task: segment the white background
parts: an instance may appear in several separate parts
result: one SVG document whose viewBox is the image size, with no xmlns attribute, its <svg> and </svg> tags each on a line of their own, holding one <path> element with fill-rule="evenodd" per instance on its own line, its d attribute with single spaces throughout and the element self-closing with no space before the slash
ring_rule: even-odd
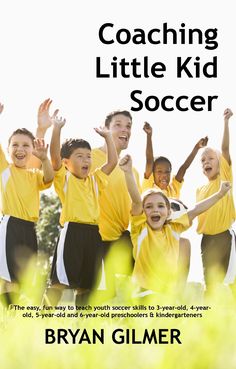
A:
<svg viewBox="0 0 236 369">
<path fill-rule="evenodd" d="M 133 89 L 143 90 L 143 95 L 156 95 L 160 97 L 170 94 L 176 97 L 183 94 L 191 96 L 198 95 L 219 95 L 218 101 L 213 103 L 213 112 L 165 112 L 160 109 L 152 113 L 145 110 L 133 114 L 132 136 L 128 152 L 132 155 L 134 163 L 142 176 L 145 160 L 145 135 L 142 130 L 143 121 L 151 122 L 154 131 L 153 138 L 155 155 L 165 155 L 172 161 L 174 174 L 200 138 L 209 135 L 209 146 L 220 148 L 223 123 L 223 111 L 227 106 L 236 112 L 235 93 L 236 74 L 235 69 L 235 14 L 233 1 L 198 1 L 193 3 L 189 1 L 108 1 L 104 0 L 83 2 L 72 0 L 44 0 L 38 1 L 0 1 L 0 101 L 6 106 L 1 117 L 1 144 L 7 148 L 7 138 L 14 129 L 25 126 L 35 132 L 38 105 L 47 97 L 53 98 L 53 108 L 60 108 L 61 115 L 66 117 L 67 123 L 63 133 L 64 137 L 78 136 L 87 139 L 93 147 L 102 144 L 101 138 L 93 131 L 93 127 L 102 124 L 108 112 L 118 109 L 130 109 L 133 104 L 129 96 Z M 147 31 L 152 28 L 161 28 L 163 23 L 167 22 L 169 27 L 178 29 L 183 21 L 187 28 L 199 28 L 204 31 L 209 28 L 218 28 L 218 49 L 210 51 L 205 49 L 205 44 L 183 45 L 131 45 L 104 45 L 99 41 L 98 32 L 101 25 L 107 22 L 114 23 L 114 29 L 127 28 L 131 31 L 135 28 L 142 28 Z M 150 61 L 160 61 L 166 64 L 167 70 L 164 78 L 134 79 L 96 79 L 95 68 L 95 60 L 97 56 L 102 57 L 104 72 L 109 73 L 109 65 L 114 55 L 129 60 L 136 57 L 140 59 L 145 55 L 149 56 Z M 218 56 L 218 79 L 209 79 L 202 77 L 198 79 L 184 77 L 180 79 L 176 78 L 176 56 L 189 57 L 199 56 L 204 61 L 211 61 L 213 56 Z M 205 182 L 198 156 L 186 175 L 181 197 L 188 206 L 194 205 L 196 188 Z M 199 237 L 195 234 L 195 224 L 187 234 L 192 243 L 192 259 L 189 280 L 201 281 L 202 275 L 199 248 Z M 231 152 L 234 164 L 236 160 L 236 135 L 235 116 L 231 123 Z M 50 138 L 50 131 L 47 136 L 48 142 Z"/>
</svg>

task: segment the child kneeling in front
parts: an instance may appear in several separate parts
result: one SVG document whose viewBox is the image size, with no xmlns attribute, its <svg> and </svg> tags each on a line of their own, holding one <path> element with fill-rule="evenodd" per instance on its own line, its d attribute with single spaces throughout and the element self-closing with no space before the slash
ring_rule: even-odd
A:
<svg viewBox="0 0 236 369">
<path fill-rule="evenodd" d="M 131 238 L 133 243 L 135 263 L 133 276 L 138 286 L 144 289 L 164 293 L 173 291 L 176 283 L 179 249 L 179 239 L 181 233 L 191 226 L 192 220 L 201 213 L 207 210 L 226 194 L 231 187 L 229 182 L 222 182 L 220 190 L 208 198 L 196 204 L 194 208 L 188 211 L 179 218 L 172 221 L 170 218 L 171 212 L 170 203 L 167 197 L 162 192 L 155 189 L 151 189 L 144 193 L 142 200 L 132 173 L 132 161 L 130 156 L 126 155 L 120 162 L 120 168 L 124 171 L 127 187 L 132 200 L 132 206 L 131 213 L 132 217 L 131 224 Z"/>
</svg>

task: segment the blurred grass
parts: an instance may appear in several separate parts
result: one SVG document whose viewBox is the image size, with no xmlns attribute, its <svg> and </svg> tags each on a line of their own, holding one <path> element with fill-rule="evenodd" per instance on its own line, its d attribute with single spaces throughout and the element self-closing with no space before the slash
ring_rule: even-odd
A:
<svg viewBox="0 0 236 369">
<path fill-rule="evenodd" d="M 235 303 L 228 289 L 223 287 L 216 291 L 214 296 L 210 296 L 207 303 L 212 306 L 210 311 L 199 311 L 204 314 L 202 318 L 120 318 L 43 318 L 22 318 L 22 312 L 8 310 L 1 305 L 0 309 L 0 368 L 9 369 L 57 369 L 90 368 L 101 367 L 105 369 L 128 369 L 132 368 L 139 369 L 174 369 L 236 369 L 236 337 L 235 330 L 236 324 Z M 111 333 L 115 328 L 128 329 L 136 329 L 137 338 L 141 337 L 144 329 L 176 328 L 180 330 L 182 345 L 174 344 L 163 345 L 159 344 L 115 344 L 111 338 Z M 94 329 L 98 330 L 102 328 L 105 330 L 105 344 L 98 343 L 94 345 L 85 343 L 81 344 L 45 344 L 45 328 L 86 329 L 89 333 Z M 145 305 L 172 304 L 170 296 L 151 295 L 144 298 L 131 298 L 132 287 L 124 278 L 119 278 L 117 285 L 117 296 L 108 304 Z M 26 307 L 30 300 L 34 306 L 43 292 L 45 281 L 45 275 L 35 277 L 31 267 L 26 277 L 23 278 L 22 285 L 29 298 L 21 301 Z M 184 304 L 204 305 L 201 286 L 189 284 L 184 297 Z M 147 310 L 141 310 L 133 312 L 145 313 Z M 96 305 L 96 299 L 91 301 Z M 174 311 L 180 313 L 184 311 Z M 189 310 L 188 312 L 197 312 Z M 115 311 L 121 313 L 124 311 Z M 107 301 L 103 303 L 107 305 Z"/>
</svg>

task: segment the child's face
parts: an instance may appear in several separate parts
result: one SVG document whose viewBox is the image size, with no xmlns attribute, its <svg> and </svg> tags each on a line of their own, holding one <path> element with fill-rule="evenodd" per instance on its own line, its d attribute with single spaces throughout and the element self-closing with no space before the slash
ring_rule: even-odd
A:
<svg viewBox="0 0 236 369">
<path fill-rule="evenodd" d="M 217 176 L 219 173 L 219 160 L 216 151 L 215 151 L 212 149 L 208 148 L 204 150 L 201 157 L 201 161 L 204 175 L 210 180 L 214 180 Z"/>
<path fill-rule="evenodd" d="M 68 170 L 77 177 L 83 179 L 84 179 L 88 176 L 91 166 L 91 152 L 89 149 L 85 148 L 78 148 L 73 151 L 69 159 L 63 159 L 63 161 Z"/>
<path fill-rule="evenodd" d="M 170 214 L 170 209 L 168 209 L 167 205 L 163 197 L 159 194 L 150 194 L 145 200 L 143 207 L 144 212 L 146 216 L 148 225 L 154 230 L 161 230 L 165 222 Z"/>
<path fill-rule="evenodd" d="M 117 150 L 119 152 L 127 148 L 131 134 L 131 129 L 132 123 L 129 117 L 126 116 L 122 114 L 117 114 L 111 120 L 109 128 L 112 134 L 113 139 Z"/>
<path fill-rule="evenodd" d="M 170 166 L 168 162 L 161 162 L 155 165 L 153 173 L 154 179 L 155 184 L 162 190 L 166 190 L 170 182 L 171 170 Z"/>
<path fill-rule="evenodd" d="M 32 154 L 33 148 L 33 143 L 30 137 L 26 135 L 22 134 L 15 134 L 11 139 L 8 149 L 9 154 L 12 161 L 15 166 L 21 168 L 26 168 L 29 160 Z"/>
</svg>

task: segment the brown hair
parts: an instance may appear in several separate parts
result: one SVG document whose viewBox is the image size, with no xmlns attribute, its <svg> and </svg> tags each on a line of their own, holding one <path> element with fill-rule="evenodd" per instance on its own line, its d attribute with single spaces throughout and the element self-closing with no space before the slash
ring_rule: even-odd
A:
<svg viewBox="0 0 236 369">
<path fill-rule="evenodd" d="M 13 136 L 14 136 L 18 134 L 24 135 L 28 136 L 31 140 L 34 147 L 34 142 L 35 138 L 33 134 L 31 133 L 33 132 L 31 132 L 25 128 L 20 128 L 16 130 L 11 134 L 11 135 L 8 140 L 8 147 L 10 144 Z"/>
<path fill-rule="evenodd" d="M 115 116 L 120 114 L 125 116 L 129 118 L 130 118 L 130 119 L 132 123 L 132 117 L 129 111 L 123 110 L 124 111 L 116 110 L 118 111 L 114 111 L 107 115 L 106 119 L 105 120 L 105 125 L 108 129 L 112 120 Z"/>
<path fill-rule="evenodd" d="M 158 190 L 154 188 L 151 189 L 149 189 L 142 194 L 142 200 L 143 208 L 145 203 L 145 202 L 149 196 L 153 194 L 157 194 L 161 196 L 165 202 L 165 203 L 169 211 L 171 207 L 170 204 L 170 202 L 166 195 L 161 191 Z"/>
</svg>

